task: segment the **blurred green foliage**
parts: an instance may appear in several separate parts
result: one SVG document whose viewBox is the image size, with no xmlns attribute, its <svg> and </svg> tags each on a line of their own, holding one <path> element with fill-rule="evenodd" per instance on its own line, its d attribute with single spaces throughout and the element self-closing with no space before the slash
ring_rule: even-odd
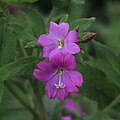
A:
<svg viewBox="0 0 120 120">
<path fill-rule="evenodd" d="M 0 103 L 0 120 L 45 120 L 44 114 L 48 120 L 60 120 L 61 116 L 71 114 L 73 120 L 120 120 L 120 54 L 120 2 L 116 0 L 117 1 L 101 1 L 97 2 L 89 0 L 38 0 L 40 1 L 32 0 L 1 0 L 0 3 Z M 96 39 L 87 43 L 78 43 L 81 48 L 81 53 L 76 55 L 77 61 L 77 69 L 83 74 L 84 78 L 84 82 L 78 94 L 72 94 L 70 98 L 74 98 L 76 102 L 80 101 L 83 106 L 86 114 L 80 117 L 75 114 L 68 111 L 64 109 L 64 103 L 57 100 L 50 100 L 45 96 L 44 87 L 45 85 L 38 82 L 37 83 L 32 74 L 33 70 L 35 67 L 36 62 L 42 60 L 41 53 L 42 48 L 37 44 L 37 38 L 42 34 L 48 32 L 49 22 L 51 20 L 59 23 L 64 22 L 68 22 L 70 25 L 70 29 L 77 29 L 79 34 L 80 39 L 87 34 L 93 31 L 97 33 Z M 9 6 L 12 5 L 14 9 L 15 3 L 20 4 L 15 9 L 14 13 L 9 13 Z M 81 18 L 85 16 L 87 18 Z M 95 17 L 97 18 L 95 23 Z M 36 103 L 37 99 L 39 102 Z M 36 91 L 38 91 L 37 96 Z"/>
</svg>

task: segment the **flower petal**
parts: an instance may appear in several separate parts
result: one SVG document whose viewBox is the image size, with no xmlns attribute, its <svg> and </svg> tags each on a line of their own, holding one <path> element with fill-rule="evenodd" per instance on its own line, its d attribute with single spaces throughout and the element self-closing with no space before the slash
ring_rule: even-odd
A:
<svg viewBox="0 0 120 120">
<path fill-rule="evenodd" d="M 65 42 L 71 43 L 76 42 L 78 42 L 78 33 L 74 30 L 73 30 L 69 32 L 65 39 Z"/>
<path fill-rule="evenodd" d="M 42 35 L 38 38 L 38 43 L 42 46 L 46 46 L 54 44 L 52 45 L 58 45 L 56 43 L 56 39 L 53 37 L 49 35 L 44 34 Z"/>
<path fill-rule="evenodd" d="M 57 49 L 52 50 L 49 56 L 49 58 L 50 60 L 52 56 L 58 53 L 61 53 L 65 55 L 66 54 L 67 54 L 64 47 L 61 49 L 55 48 Z"/>
<path fill-rule="evenodd" d="M 68 53 L 65 57 L 64 64 L 65 62 L 65 67 L 70 70 L 73 70 L 76 66 L 76 60 L 74 56 L 69 54 Z"/>
<path fill-rule="evenodd" d="M 53 50 L 52 50 L 49 56 L 49 58 L 50 60 L 52 56 L 60 52 L 61 52 L 61 50 L 57 48 Z"/>
<path fill-rule="evenodd" d="M 53 50 L 57 47 L 54 45 L 49 45 L 51 46 L 47 46 L 43 47 L 43 57 L 49 58 L 49 56 L 52 50 Z"/>
<path fill-rule="evenodd" d="M 69 24 L 67 23 L 63 23 L 59 24 L 59 25 L 53 22 L 50 22 L 50 27 L 49 31 L 50 35 L 54 36 L 55 37 L 57 38 L 55 39 L 64 39 L 68 32 L 69 28 Z"/>
<path fill-rule="evenodd" d="M 65 55 L 60 52 L 57 53 L 50 58 L 51 63 L 59 67 L 60 67 L 72 70 L 73 69 L 76 67 L 76 61 L 74 56 L 69 54 L 67 54 Z"/>
<path fill-rule="evenodd" d="M 83 80 L 82 74 L 80 72 L 76 71 L 70 71 L 69 74 L 71 82 L 75 83 L 74 84 L 78 86 L 82 86 Z"/>
<path fill-rule="evenodd" d="M 55 72 L 57 68 L 55 68 L 57 67 L 52 64 L 51 63 L 51 62 L 47 60 L 43 60 L 45 61 L 42 61 L 38 63 L 37 64 L 38 68 L 39 68 L 43 71 L 47 71 L 53 73 L 51 72 Z"/>
<path fill-rule="evenodd" d="M 58 89 L 57 96 L 58 99 L 62 101 L 63 100 L 67 99 L 65 98 L 70 94 L 64 89 Z"/>
<path fill-rule="evenodd" d="M 50 80 L 51 78 L 52 77 L 56 74 L 54 73 L 43 71 L 41 71 L 37 69 L 35 69 L 33 73 L 33 74 L 39 81 L 44 82 Z"/>
<path fill-rule="evenodd" d="M 74 93 L 78 92 L 78 88 L 76 87 L 74 83 L 71 82 L 68 74 L 66 73 L 65 72 L 63 76 L 62 77 L 62 81 L 64 85 L 65 83 L 65 88 L 64 89 L 69 92 L 74 92 Z"/>
<path fill-rule="evenodd" d="M 74 54 L 80 52 L 80 49 L 78 45 L 74 43 L 67 43 L 65 44 L 66 52 L 70 54 Z"/>
<path fill-rule="evenodd" d="M 55 83 L 59 82 L 58 81 L 58 76 L 54 76 L 51 78 L 52 79 L 48 81 L 45 88 L 46 92 L 48 96 L 48 98 L 52 99 L 53 98 L 55 97 L 57 93 L 57 88 L 56 90 Z"/>
</svg>

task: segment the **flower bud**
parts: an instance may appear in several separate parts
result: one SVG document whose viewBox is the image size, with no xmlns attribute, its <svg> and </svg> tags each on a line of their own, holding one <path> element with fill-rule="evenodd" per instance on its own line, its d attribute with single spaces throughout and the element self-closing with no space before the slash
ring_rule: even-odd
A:
<svg viewBox="0 0 120 120">
<path fill-rule="evenodd" d="M 96 35 L 96 33 L 90 33 L 84 36 L 83 37 L 80 41 L 82 43 L 86 43 L 92 40 Z"/>
<path fill-rule="evenodd" d="M 10 13 L 10 14 L 14 14 L 21 5 L 22 4 L 13 4 L 15 5 L 10 5 L 9 4 L 8 9 Z"/>
</svg>

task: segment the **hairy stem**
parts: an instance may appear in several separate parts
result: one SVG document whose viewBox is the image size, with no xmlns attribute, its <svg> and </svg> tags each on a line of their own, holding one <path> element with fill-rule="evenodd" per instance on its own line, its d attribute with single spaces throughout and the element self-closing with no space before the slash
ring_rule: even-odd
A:
<svg viewBox="0 0 120 120">
<path fill-rule="evenodd" d="M 54 7 L 53 8 L 50 13 L 47 19 L 46 20 L 45 24 L 46 26 L 47 27 L 50 21 L 55 13 L 57 9 L 58 8 Z"/>
<path fill-rule="evenodd" d="M 115 106 L 119 103 L 120 103 L 120 93 L 108 106 L 103 109 L 103 112 L 106 112 Z"/>
<path fill-rule="evenodd" d="M 46 112 L 45 111 L 43 102 L 41 93 L 39 88 L 39 84 L 37 80 L 33 78 L 33 81 L 31 82 L 34 92 L 35 98 L 36 108 L 38 109 L 40 116 L 41 120 L 46 120 L 46 115 L 45 114 Z"/>
<path fill-rule="evenodd" d="M 22 95 L 18 95 L 20 94 L 16 91 L 18 90 L 15 90 L 13 85 L 11 85 L 13 84 L 7 81 L 5 83 L 6 86 L 9 90 L 21 104 L 35 116 L 38 118 L 40 118 L 39 113 L 36 111 L 35 110 L 35 109 L 30 106 L 21 96 Z M 42 119 L 38 119 L 40 120 Z"/>
</svg>

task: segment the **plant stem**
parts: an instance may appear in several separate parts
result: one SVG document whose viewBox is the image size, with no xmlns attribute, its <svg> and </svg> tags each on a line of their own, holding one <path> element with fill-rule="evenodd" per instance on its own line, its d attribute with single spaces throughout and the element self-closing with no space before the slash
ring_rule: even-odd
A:
<svg viewBox="0 0 120 120">
<path fill-rule="evenodd" d="M 45 24 L 47 28 L 48 24 L 52 18 L 55 13 L 57 9 L 58 8 L 54 7 L 53 8 L 50 13 L 45 23 Z"/>
<path fill-rule="evenodd" d="M 45 112 L 46 114 L 44 107 L 43 101 L 42 100 L 42 96 L 39 88 L 39 84 L 37 80 L 33 78 L 32 85 L 34 91 L 35 97 L 36 106 L 39 111 L 40 116 L 41 120 L 46 120 L 46 117 Z"/>
<path fill-rule="evenodd" d="M 103 112 L 106 112 L 115 106 L 119 103 L 120 103 L 120 93 L 108 106 L 103 109 Z"/>
<path fill-rule="evenodd" d="M 14 88 L 11 82 L 10 84 L 7 80 L 5 83 L 6 86 L 9 90 L 16 98 L 16 100 L 17 98 L 19 102 L 27 109 L 35 116 L 38 116 L 36 117 L 40 118 L 39 114 L 40 113 L 36 113 L 38 112 L 34 110 L 35 109 L 30 106 L 28 105 L 30 104 L 26 103 L 27 102 L 20 97 L 22 96 L 18 94 L 18 93 Z M 38 119 L 40 120 L 42 119 Z"/>
</svg>

